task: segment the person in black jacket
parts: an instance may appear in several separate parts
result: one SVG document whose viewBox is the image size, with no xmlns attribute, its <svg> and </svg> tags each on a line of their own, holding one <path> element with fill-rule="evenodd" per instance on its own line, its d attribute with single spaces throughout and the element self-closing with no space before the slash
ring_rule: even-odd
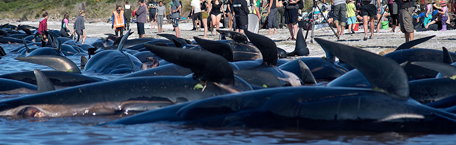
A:
<svg viewBox="0 0 456 145">
<path fill-rule="evenodd" d="M 236 32 L 244 33 L 245 30 L 247 30 L 248 20 L 248 16 L 249 12 L 248 7 L 246 0 L 233 0 L 232 4 L 233 10 L 235 17 L 236 25 L 235 30 L 236 28 Z"/>
</svg>

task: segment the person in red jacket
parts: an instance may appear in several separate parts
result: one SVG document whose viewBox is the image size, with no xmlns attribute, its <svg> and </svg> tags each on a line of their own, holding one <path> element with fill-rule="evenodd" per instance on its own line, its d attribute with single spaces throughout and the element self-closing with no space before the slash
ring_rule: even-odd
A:
<svg viewBox="0 0 456 145">
<path fill-rule="evenodd" d="M 47 24 L 48 14 L 49 13 L 45 12 L 42 15 L 43 19 L 42 17 L 39 22 L 38 33 L 41 39 L 42 45 L 43 48 L 46 44 L 47 40 L 46 34 L 47 28 Z"/>
</svg>

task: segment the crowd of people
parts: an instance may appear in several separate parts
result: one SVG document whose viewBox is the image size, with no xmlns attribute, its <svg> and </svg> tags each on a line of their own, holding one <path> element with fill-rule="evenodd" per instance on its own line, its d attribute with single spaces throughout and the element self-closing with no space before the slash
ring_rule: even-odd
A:
<svg viewBox="0 0 456 145">
<path fill-rule="evenodd" d="M 331 6 L 328 16 L 328 22 L 334 25 L 337 30 L 338 39 L 346 33 L 345 29 L 348 29 L 348 33 L 354 33 L 355 26 L 363 25 L 364 31 L 364 36 L 363 40 L 371 39 L 374 35 L 374 31 L 379 31 L 380 25 L 377 21 L 388 20 L 392 32 L 396 32 L 396 27 L 400 25 L 400 29 L 405 35 L 406 41 L 414 40 L 414 32 L 431 29 L 438 29 L 444 31 L 452 28 L 447 1 L 443 0 L 436 2 L 433 0 L 428 0 L 427 4 L 423 10 L 417 9 L 416 0 L 330 0 Z M 303 0 L 190 0 L 191 11 L 189 17 L 192 18 L 193 26 L 193 30 L 199 31 L 203 27 L 204 33 L 203 37 L 207 38 L 209 30 L 213 36 L 215 31 L 219 29 L 221 24 L 226 28 L 242 33 L 247 30 L 249 20 L 247 15 L 252 14 L 259 18 L 261 25 L 264 25 L 268 30 L 269 35 L 276 33 L 278 28 L 286 25 L 290 34 L 289 40 L 295 40 L 297 36 L 298 26 L 298 21 L 304 21 L 305 19 L 299 19 L 300 13 L 303 8 L 304 4 Z M 157 33 L 163 32 L 163 25 L 165 17 L 172 22 L 176 36 L 180 38 L 180 33 L 179 22 L 181 18 L 182 6 L 182 2 L 178 0 L 171 0 L 167 11 L 166 4 L 162 1 L 157 2 L 154 0 L 147 1 L 143 0 L 138 0 L 138 6 L 134 11 L 128 1 L 123 6 L 117 5 L 111 15 L 112 27 L 116 36 L 123 36 L 124 30 L 130 29 L 130 24 L 132 21 L 132 16 L 136 18 L 138 36 L 143 39 L 145 32 L 144 25 L 149 22 L 153 32 L 157 25 Z M 69 28 L 69 14 L 65 13 L 61 23 L 61 36 L 67 36 L 73 35 L 84 44 L 86 38 L 85 27 L 85 10 L 80 10 L 75 22 L 73 28 Z M 47 21 L 48 15 L 46 11 L 40 20 L 38 33 L 46 40 L 44 33 L 47 29 Z M 316 14 L 313 10 L 311 14 Z"/>
</svg>

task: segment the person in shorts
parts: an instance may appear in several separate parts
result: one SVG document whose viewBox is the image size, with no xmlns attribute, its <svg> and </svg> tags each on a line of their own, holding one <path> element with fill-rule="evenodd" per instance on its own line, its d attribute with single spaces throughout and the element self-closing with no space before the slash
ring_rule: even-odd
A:
<svg viewBox="0 0 456 145">
<path fill-rule="evenodd" d="M 143 38 L 145 33 L 144 26 L 144 25 L 147 21 L 147 7 L 145 3 L 145 0 L 139 0 L 138 2 L 139 6 L 138 7 L 135 11 L 136 12 L 135 14 L 137 18 L 137 26 L 139 38 Z"/>
<path fill-rule="evenodd" d="M 174 28 L 176 35 L 176 37 L 180 37 L 180 31 L 179 27 L 180 13 L 181 5 L 179 1 L 177 0 L 172 0 L 171 9 L 171 16 L 172 24 Z"/>
<path fill-rule="evenodd" d="M 204 29 L 204 33 L 203 37 L 206 38 L 207 38 L 208 28 L 208 21 L 209 15 L 208 11 L 209 3 L 205 0 L 201 0 L 200 6 L 201 10 L 201 18 Z"/>
<path fill-rule="evenodd" d="M 236 32 L 245 33 L 243 32 L 247 30 L 248 20 L 248 16 L 249 12 L 248 5 L 246 0 L 233 0 L 232 5 L 235 18 L 235 26 Z"/>
<path fill-rule="evenodd" d="M 193 30 L 199 31 L 199 28 L 201 24 L 201 7 L 200 0 L 191 0 L 192 14 L 191 16 L 193 25 L 192 31 Z"/>
<path fill-rule="evenodd" d="M 299 7 L 298 4 L 299 0 L 289 0 L 287 4 L 285 4 L 285 24 L 287 24 L 290 34 L 291 37 L 287 40 L 296 40 L 296 38 L 298 30 L 298 24 L 297 26 L 298 19 L 298 15 L 299 15 L 298 11 Z"/>
<path fill-rule="evenodd" d="M 339 37 L 343 35 L 347 19 L 347 7 L 345 1 L 346 0 L 330 0 L 333 2 L 334 8 L 334 22 L 336 26 L 337 30 L 337 34 Z"/>
<path fill-rule="evenodd" d="M 158 33 L 160 33 L 164 30 L 161 29 L 163 29 L 162 25 L 163 27 L 163 22 L 164 16 L 166 12 L 166 8 L 161 0 L 159 3 L 159 7 L 158 5 L 157 10 L 156 16 L 157 20 Z"/>
<path fill-rule="evenodd" d="M 399 20 L 401 31 L 404 33 L 406 41 L 407 42 L 414 40 L 414 28 L 412 15 L 415 8 L 414 5 L 415 1 L 413 0 L 397 0 L 399 1 L 398 3 L 400 8 L 399 11 Z"/>
<path fill-rule="evenodd" d="M 363 17 L 364 35 L 364 39 L 362 40 L 366 40 L 369 38 L 371 39 L 373 37 L 374 33 L 374 21 L 376 18 L 377 12 L 381 10 L 375 6 L 376 3 L 379 7 L 380 5 L 380 0 L 362 0 L 361 13 L 362 18 Z M 371 35 L 368 37 L 368 27 L 369 25 Z"/>
<path fill-rule="evenodd" d="M 155 0 L 150 0 L 148 4 L 147 5 L 149 12 L 149 22 L 150 20 L 151 29 L 153 29 L 155 25 L 156 21 L 156 16 L 157 6 L 157 2 L 156 4 Z"/>
<path fill-rule="evenodd" d="M 390 24 L 391 22 L 392 28 L 392 32 L 395 32 L 396 26 L 399 25 L 398 18 L 399 17 L 398 10 L 399 9 L 396 0 L 388 0 L 388 7 L 390 14 L 391 20 Z"/>
<path fill-rule="evenodd" d="M 86 32 L 84 32 L 85 26 L 85 22 L 84 15 L 85 17 L 85 12 L 84 10 L 80 10 L 79 15 L 76 19 L 74 24 L 74 28 L 75 32 L 77 35 L 77 42 L 79 42 L 81 35 L 82 37 L 82 42 L 80 43 L 84 44 L 86 39 Z"/>
<path fill-rule="evenodd" d="M 355 0 L 350 0 L 346 7 L 347 7 L 347 22 L 349 31 L 353 34 L 355 33 L 354 30 L 353 31 L 355 25 L 357 21 L 356 12 L 356 7 L 354 1 Z"/>
</svg>

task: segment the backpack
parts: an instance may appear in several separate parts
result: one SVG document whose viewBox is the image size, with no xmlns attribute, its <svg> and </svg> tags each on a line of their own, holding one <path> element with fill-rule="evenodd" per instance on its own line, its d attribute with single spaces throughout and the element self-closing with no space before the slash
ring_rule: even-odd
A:
<svg viewBox="0 0 456 145">
<path fill-rule="evenodd" d="M 304 7 L 304 2 L 303 1 L 305 0 L 299 0 L 298 4 L 299 8 L 299 9 L 303 9 Z"/>
</svg>

